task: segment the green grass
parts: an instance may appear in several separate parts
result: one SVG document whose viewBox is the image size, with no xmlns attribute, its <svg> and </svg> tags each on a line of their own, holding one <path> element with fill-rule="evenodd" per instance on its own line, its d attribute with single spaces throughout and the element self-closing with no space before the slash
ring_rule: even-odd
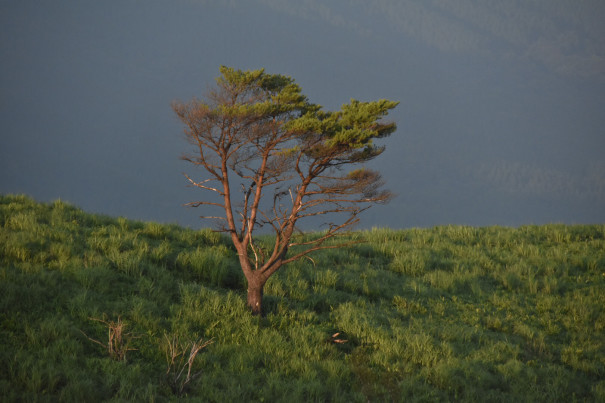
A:
<svg viewBox="0 0 605 403">
<path fill-rule="evenodd" d="M 208 401 L 545 401 L 605 401 L 605 225 L 498 227 L 477 228 L 456 226 L 403 230 L 376 229 L 348 235 L 368 242 L 343 249 L 326 250 L 282 269 L 266 284 L 264 318 L 253 317 L 246 311 L 245 284 L 235 253 L 224 236 L 208 230 L 194 231 L 182 227 L 88 214 L 62 201 L 42 205 L 24 196 L 0 196 L 0 395 L 3 401 L 165 401 L 185 399 Z M 175 381 L 175 367 L 168 369 L 169 340 L 178 340 L 184 351 L 201 338 L 214 340 L 195 357 L 191 373 L 199 374 L 180 391 L 184 376 Z M 130 347 L 125 360 L 115 360 L 101 344 L 108 344 L 108 323 L 124 323 L 123 345 Z M 335 343 L 330 337 L 337 332 L 346 343 Z"/>
</svg>

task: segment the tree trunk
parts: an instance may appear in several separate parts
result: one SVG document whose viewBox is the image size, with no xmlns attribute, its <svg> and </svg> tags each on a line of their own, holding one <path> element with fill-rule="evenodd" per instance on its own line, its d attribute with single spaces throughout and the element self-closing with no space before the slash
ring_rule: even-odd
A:
<svg viewBox="0 0 605 403">
<path fill-rule="evenodd" d="M 266 280 L 254 275 L 248 279 L 248 287 L 247 304 L 253 315 L 262 315 L 262 306 L 263 290 Z"/>
</svg>

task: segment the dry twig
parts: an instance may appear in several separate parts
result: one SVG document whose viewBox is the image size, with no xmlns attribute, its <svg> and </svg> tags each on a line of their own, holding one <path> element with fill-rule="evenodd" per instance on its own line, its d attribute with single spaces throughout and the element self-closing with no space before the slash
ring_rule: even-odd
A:
<svg viewBox="0 0 605 403">
<path fill-rule="evenodd" d="M 118 315 L 117 322 L 94 318 L 89 318 L 90 320 L 99 322 L 105 325 L 108 330 L 108 339 L 107 344 L 92 338 L 81 330 L 79 331 L 91 341 L 102 346 L 107 350 L 110 357 L 118 361 L 126 360 L 126 352 L 137 350 L 128 346 L 131 340 L 138 337 L 133 335 L 133 333 L 126 333 L 124 332 L 126 325 Z"/>
<path fill-rule="evenodd" d="M 200 375 L 201 371 L 192 374 L 192 368 L 196 357 L 199 352 L 213 342 L 213 338 L 204 342 L 202 338 L 190 344 L 188 358 L 186 353 L 190 343 L 181 343 L 176 335 L 170 337 L 165 333 L 165 338 L 167 342 L 167 347 L 166 356 L 168 363 L 166 374 L 171 387 L 175 393 L 181 395 L 189 383 Z M 187 370 L 185 378 L 183 378 L 184 371 Z"/>
</svg>

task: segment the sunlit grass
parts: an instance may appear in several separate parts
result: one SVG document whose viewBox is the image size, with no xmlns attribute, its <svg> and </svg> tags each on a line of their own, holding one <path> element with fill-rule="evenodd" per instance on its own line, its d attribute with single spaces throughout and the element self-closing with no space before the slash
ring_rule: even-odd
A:
<svg viewBox="0 0 605 403">
<path fill-rule="evenodd" d="M 225 237 L 210 230 L 195 231 L 177 226 L 90 215 L 62 201 L 42 205 L 24 196 L 0 196 L 0 393 L 5 401 L 79 401 L 100 400 L 159 401 L 185 397 L 207 401 L 605 401 L 605 225 L 500 227 L 479 228 L 456 226 L 403 230 L 375 229 L 350 235 L 367 243 L 319 252 L 311 259 L 293 263 L 272 277 L 265 288 L 265 317 L 252 317 L 246 310 L 244 278 L 239 271 L 236 254 Z M 200 375 L 179 392 L 166 379 L 166 334 L 181 340 L 214 340 L 195 359 L 192 370 Z M 125 361 L 114 360 L 102 347 L 89 339 L 104 340 L 108 331 L 98 319 L 114 324 L 119 318 L 133 336 Z"/>
</svg>

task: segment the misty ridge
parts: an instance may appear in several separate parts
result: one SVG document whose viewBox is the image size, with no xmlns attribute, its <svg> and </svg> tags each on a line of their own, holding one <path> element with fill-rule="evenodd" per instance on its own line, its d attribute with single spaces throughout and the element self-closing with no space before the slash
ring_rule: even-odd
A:
<svg viewBox="0 0 605 403">
<path fill-rule="evenodd" d="M 585 173 L 576 175 L 563 171 L 536 166 L 526 163 L 497 161 L 489 164 L 484 163 L 466 172 L 477 182 L 504 192 L 518 195 L 559 197 L 564 198 L 569 197 L 595 200 L 605 203 L 605 163 L 594 163 Z"/>
<path fill-rule="evenodd" d="M 564 76 L 600 77 L 604 80 L 605 70 L 605 44 L 602 40 L 605 11 L 598 0 L 585 1 L 582 7 L 570 8 L 567 0 L 542 0 L 529 3 L 521 0 L 503 2 L 463 0 L 424 2 L 412 0 L 379 0 L 347 7 L 331 6 L 318 1 L 308 1 L 303 4 L 292 2 L 278 2 L 270 0 L 259 1 L 277 10 L 309 20 L 320 19 L 334 26 L 350 29 L 361 35 L 372 37 L 386 30 L 370 23 L 379 18 L 386 20 L 388 29 L 406 34 L 442 51 L 465 54 L 477 52 L 491 58 L 528 60 L 538 64 L 548 66 Z M 359 13 L 352 13 L 349 7 L 358 8 Z"/>
</svg>

